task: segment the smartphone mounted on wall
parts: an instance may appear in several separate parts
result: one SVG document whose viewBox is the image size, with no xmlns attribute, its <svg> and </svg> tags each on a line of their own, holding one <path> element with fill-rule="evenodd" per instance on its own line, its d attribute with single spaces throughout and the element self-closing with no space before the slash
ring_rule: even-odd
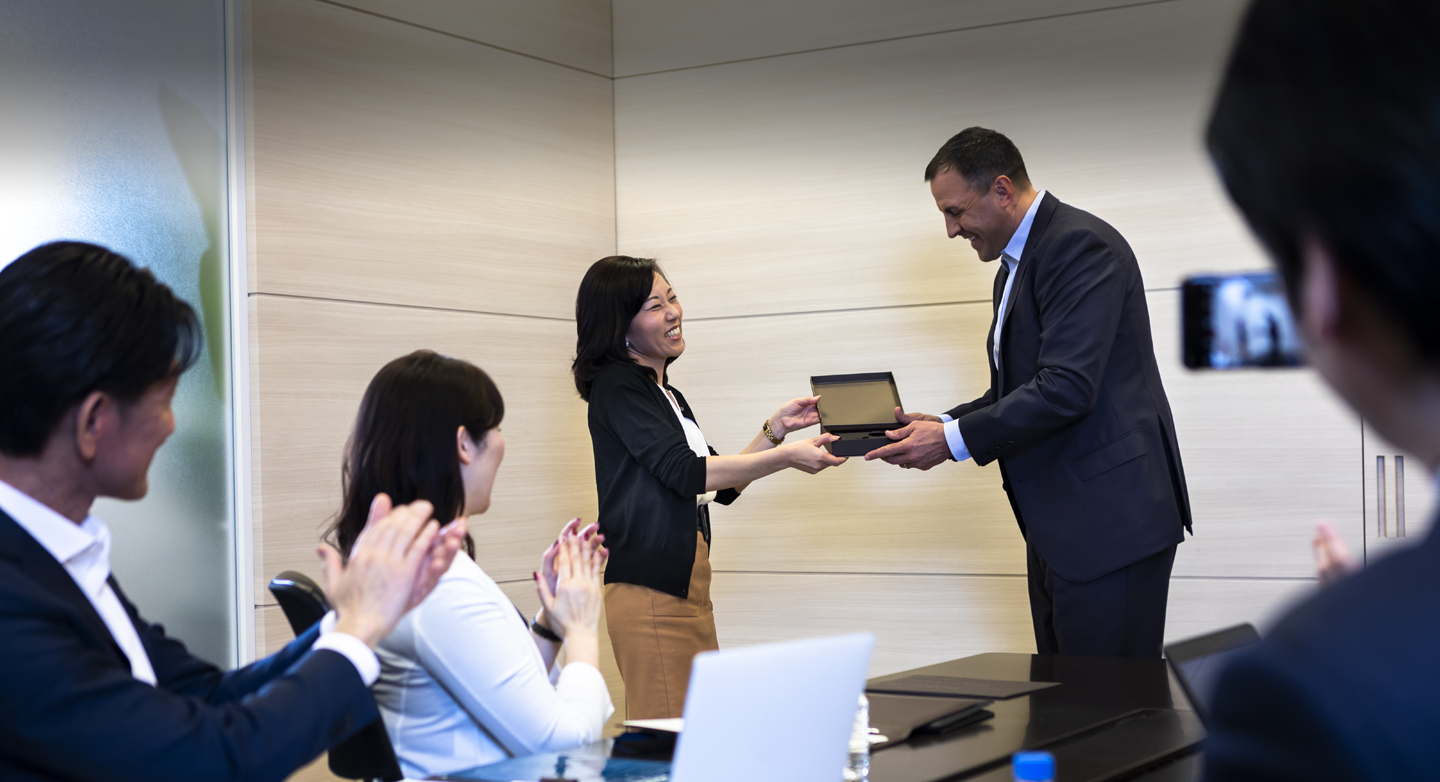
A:
<svg viewBox="0 0 1440 782">
<path fill-rule="evenodd" d="M 1193 369 L 1231 369 L 1257 367 L 1290 367 L 1304 365 L 1302 345 L 1288 303 L 1283 281 L 1275 271 L 1226 275 L 1196 276 L 1184 281 L 1182 287 L 1182 352 L 1185 365 Z"/>
</svg>

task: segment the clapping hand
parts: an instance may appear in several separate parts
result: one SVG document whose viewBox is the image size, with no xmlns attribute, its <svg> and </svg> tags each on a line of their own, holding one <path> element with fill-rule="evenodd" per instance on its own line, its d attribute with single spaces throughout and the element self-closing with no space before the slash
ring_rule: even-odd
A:
<svg viewBox="0 0 1440 782">
<path fill-rule="evenodd" d="M 568 534 L 561 537 L 554 546 L 553 566 L 556 577 L 553 587 L 537 573 L 535 577 L 538 593 L 548 625 L 559 632 L 568 644 L 580 635 L 592 640 L 597 635 L 603 596 L 601 574 L 608 552 L 594 542 L 598 535 L 587 538 L 577 534 Z"/>
<path fill-rule="evenodd" d="M 894 412 L 896 421 L 907 425 L 899 429 L 886 431 L 887 436 L 896 442 L 871 451 L 864 456 L 865 460 L 881 459 L 888 463 L 907 468 L 927 470 L 951 458 L 951 453 L 941 420 L 938 416 L 920 413 L 904 413 L 898 406 Z"/>
<path fill-rule="evenodd" d="M 543 553 L 540 575 L 552 593 L 556 592 L 558 575 L 555 563 L 559 550 L 567 537 L 578 537 L 593 549 L 598 549 L 603 545 L 604 536 L 598 533 L 598 524 L 593 523 L 580 530 L 581 519 L 577 517 L 566 523 L 553 543 Z"/>
<path fill-rule="evenodd" d="M 1359 569 L 1359 565 L 1355 562 L 1334 526 L 1328 520 L 1317 523 L 1316 534 L 1312 541 L 1318 577 L 1322 585 L 1330 585 L 1345 576 Z"/>
<path fill-rule="evenodd" d="M 432 518 L 433 506 L 424 500 L 393 508 L 388 495 L 380 494 L 373 500 L 366 526 L 357 538 L 346 560 L 332 545 L 324 544 L 319 550 L 324 569 L 328 595 L 337 613 L 336 630 L 353 635 L 373 647 L 389 634 L 405 613 L 423 600 L 450 566 L 466 534 L 465 519 L 456 519 L 443 528 Z"/>
</svg>

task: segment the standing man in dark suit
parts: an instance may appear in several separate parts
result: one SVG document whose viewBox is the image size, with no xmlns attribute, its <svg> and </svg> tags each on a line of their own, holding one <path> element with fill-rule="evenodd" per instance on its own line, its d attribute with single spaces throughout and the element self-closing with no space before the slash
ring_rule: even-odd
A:
<svg viewBox="0 0 1440 782">
<path fill-rule="evenodd" d="M 1359 416 L 1434 475 L 1440 468 L 1440 45 L 1440 4 L 1410 0 L 1258 0 L 1248 9 L 1218 94 L 1207 132 L 1207 147 L 1228 190 L 1284 277 L 1310 364 Z M 1278 623 L 1257 646 L 1240 654 L 1222 672 L 1213 697 L 1205 751 L 1206 778 L 1217 781 L 1292 780 L 1296 782 L 1436 780 L 1440 772 L 1434 749 L 1440 726 L 1440 531 L 1438 523 L 1423 540 L 1327 587 Z"/>
<path fill-rule="evenodd" d="M 972 126 L 945 142 L 924 173 L 951 236 L 967 240 L 983 262 L 1001 260 L 993 291 L 995 315 L 987 342 L 991 382 L 984 396 L 937 415 L 895 413 L 905 427 L 888 433 L 897 441 L 865 456 L 924 471 L 948 459 L 999 462 L 1003 485 L 1027 543 L 1029 593 L 1038 653 L 1159 658 L 1163 639 L 1169 578 L 1177 545 L 1190 525 L 1190 511 L 1173 420 L 1155 359 L 1143 284 L 1137 261 L 1123 237 L 1107 223 L 1032 187 L 1019 150 L 997 131 Z"/>
<path fill-rule="evenodd" d="M 204 339 L 194 311 L 146 271 L 98 245 L 69 242 L 40 246 L 0 270 L 0 780 L 36 780 L 280 780 L 327 748 L 380 716 L 367 688 L 380 674 L 373 648 L 444 574 L 464 537 L 463 520 L 440 531 L 426 502 L 394 508 L 382 494 L 371 508 L 371 526 L 343 565 L 333 548 L 323 551 L 333 614 L 277 654 L 229 674 L 197 658 L 138 613 L 109 571 L 110 530 L 89 511 L 100 495 L 132 500 L 145 496 L 150 459 L 175 428 L 170 405 L 179 375 L 197 359 Z"/>
</svg>

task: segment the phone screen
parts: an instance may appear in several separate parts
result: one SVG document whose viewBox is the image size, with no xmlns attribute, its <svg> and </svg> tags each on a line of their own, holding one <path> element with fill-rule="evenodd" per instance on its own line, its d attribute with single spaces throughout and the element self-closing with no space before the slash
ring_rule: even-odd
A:
<svg viewBox="0 0 1440 782">
<path fill-rule="evenodd" d="M 1298 366 L 1303 364 L 1303 349 L 1288 304 L 1283 281 L 1275 271 L 1218 276 L 1203 276 L 1187 279 L 1182 286 L 1183 354 L 1186 367 L 1222 369 Z"/>
</svg>

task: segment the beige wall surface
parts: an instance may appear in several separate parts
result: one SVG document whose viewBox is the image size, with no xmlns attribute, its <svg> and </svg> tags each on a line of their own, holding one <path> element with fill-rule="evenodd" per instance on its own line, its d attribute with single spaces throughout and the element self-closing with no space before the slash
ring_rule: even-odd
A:
<svg viewBox="0 0 1440 782">
<path fill-rule="evenodd" d="M 1241 0 L 1126 2 L 1039 0 L 901 0 L 897 3 L 619 0 L 603 1 L 257 0 L 250 4 L 248 95 L 252 375 L 258 647 L 271 650 L 290 637 L 262 584 L 286 567 L 315 573 L 314 543 L 339 504 L 341 454 L 364 384 L 385 361 L 422 346 L 473 361 L 491 373 L 507 398 L 507 455 L 490 513 L 472 520 L 483 566 L 526 611 L 534 608 L 528 575 L 545 543 L 564 519 L 596 513 L 586 411 L 569 384 L 574 289 L 589 262 L 615 251 L 661 258 L 686 308 L 687 353 L 671 372 L 718 450 L 735 453 L 782 401 L 808 393 L 811 374 L 893 370 L 907 408 L 936 413 L 984 392 L 993 266 L 980 264 L 968 246 L 948 240 L 920 173 L 941 142 L 966 125 L 994 126 L 1017 141 L 1036 184 L 1116 225 L 1142 262 L 1157 350 L 1189 479 L 1197 535 L 1181 546 L 1172 583 L 1168 635 L 1177 639 L 1238 621 L 1266 622 L 1313 587 L 1307 538 L 1316 517 L 1333 518 L 1358 549 L 1363 527 L 1360 425 L 1307 370 L 1197 375 L 1178 366 L 1178 281 L 1192 272 L 1263 268 L 1265 259 L 1215 182 L 1201 144 L 1201 127 Z M 857 460 L 814 477 L 789 471 L 755 483 L 737 504 L 715 510 L 714 594 L 722 646 L 869 628 L 878 633 L 873 675 L 984 651 L 1033 651 L 1021 540 L 994 466 L 943 465 L 924 474 Z M 624 693 L 607 650 L 601 660 L 622 718 Z"/>
<path fill-rule="evenodd" d="M 393 358 L 423 347 L 472 361 L 490 373 L 506 399 L 507 453 L 488 514 L 470 519 L 479 563 L 525 611 L 537 608 L 530 574 L 555 531 L 570 517 L 595 518 L 593 474 L 584 413 L 569 376 L 574 288 L 590 261 L 614 251 L 613 108 L 608 1 L 588 0 L 393 3 L 388 0 L 256 0 L 247 4 L 247 107 L 252 415 L 257 651 L 264 654 L 292 637 L 264 584 L 289 568 L 319 577 L 316 543 L 339 507 L 343 450 L 364 389 L 376 371 Z M 297 773 L 297 779 L 328 779 L 323 760 Z M 603 666 L 621 703 L 624 694 L 612 664 Z"/>
<path fill-rule="evenodd" d="M 686 310 L 687 353 L 670 374 L 690 400 L 710 441 L 723 451 L 739 449 L 780 401 L 807 393 L 810 374 L 893 370 L 907 408 L 935 413 L 979 395 L 988 383 L 984 352 L 995 266 L 979 263 L 970 247 L 948 239 L 920 173 L 941 142 L 967 125 L 993 126 L 1016 140 L 1036 185 L 1113 223 L 1134 247 L 1145 278 L 1157 355 L 1174 412 L 1197 530 L 1178 550 L 1167 630 L 1172 640 L 1240 621 L 1266 622 L 1314 584 L 1309 538 L 1316 519 L 1336 519 L 1353 547 L 1361 546 L 1360 424 L 1309 371 L 1196 374 L 1179 366 L 1179 284 L 1190 273 L 1265 268 L 1267 260 L 1221 192 L 1201 144 L 1202 124 L 1243 2 L 1187 0 L 1145 4 L 904 2 L 879 7 L 856 3 L 667 3 L 615 0 L 617 237 L 619 252 L 661 258 Z M 925 474 L 855 461 L 817 476 L 786 473 L 756 483 L 737 504 L 714 512 L 717 613 L 722 644 L 779 640 L 794 634 L 871 627 L 880 634 L 874 673 L 986 650 L 1033 649 L 1023 588 L 1024 549 L 994 466 L 942 465 Z M 906 623 L 917 605 L 945 612 L 939 630 Z"/>
</svg>

